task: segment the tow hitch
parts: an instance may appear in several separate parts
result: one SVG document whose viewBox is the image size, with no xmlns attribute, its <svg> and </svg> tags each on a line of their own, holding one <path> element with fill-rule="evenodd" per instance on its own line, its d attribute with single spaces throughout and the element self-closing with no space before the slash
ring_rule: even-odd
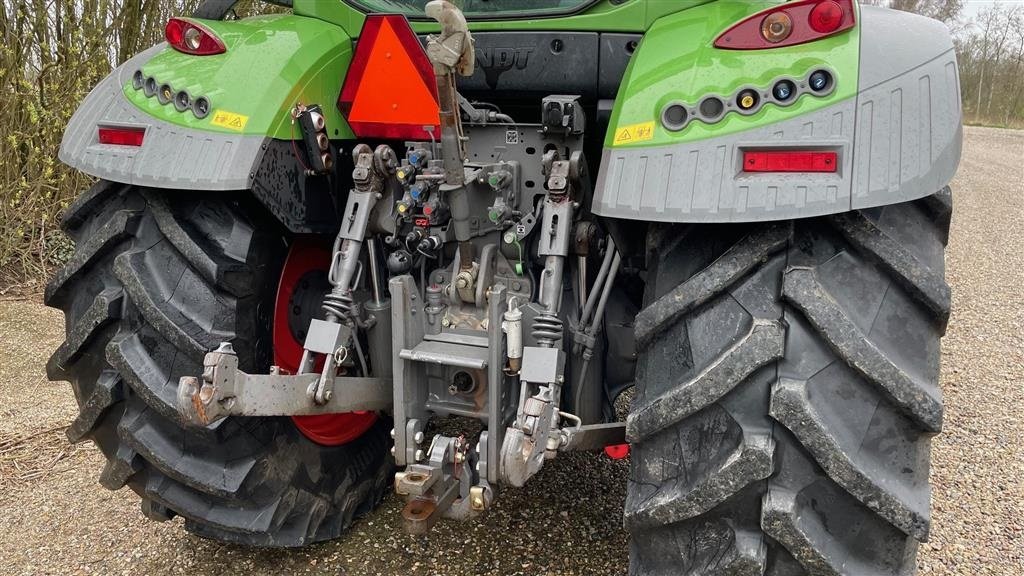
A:
<svg viewBox="0 0 1024 576">
<path fill-rule="evenodd" d="M 307 392 L 319 382 L 320 374 L 283 375 L 275 367 L 269 375 L 250 375 L 238 369 L 238 359 L 230 343 L 222 343 L 216 351 L 206 354 L 202 377 L 182 377 L 178 389 L 178 409 L 186 421 L 198 426 L 207 426 L 230 416 L 287 416 L 331 414 L 359 411 L 377 411 L 389 409 L 393 401 L 391 380 L 371 377 L 340 377 L 334 379 L 334 386 L 344 392 L 331 395 L 324 404 L 309 402 Z"/>
<path fill-rule="evenodd" d="M 584 398 L 604 400 L 603 362 L 597 362 L 606 307 L 623 261 L 613 242 L 604 236 L 581 202 L 592 188 L 583 148 L 585 117 L 578 96 L 553 95 L 542 100 L 542 124 L 518 124 L 508 115 L 478 109 L 456 91 L 456 76 L 473 74 L 473 41 L 462 13 L 446 0 L 429 1 L 425 12 L 441 23 L 441 34 L 429 37 L 424 52 L 406 20 L 396 15 L 369 15 L 379 33 L 359 43 L 355 60 L 370 61 L 357 52 L 375 49 L 373 38 L 385 37 L 389 51 L 400 45 L 406 54 L 391 53 L 377 64 L 415 61 L 417 70 L 433 69 L 431 103 L 437 107 L 437 126 L 423 126 L 431 141 L 406 141 L 404 155 L 387 146 L 354 146 L 352 183 L 330 257 L 329 286 L 321 298 L 320 317 L 302 321 L 291 333 L 302 335 L 302 357 L 292 375 L 274 366 L 267 375 L 242 372 L 230 342 L 205 355 L 203 374 L 180 379 L 177 405 L 185 421 L 204 427 L 228 417 L 329 415 L 363 411 L 390 412 L 394 422 L 395 492 L 406 500 L 401 520 L 408 533 L 425 534 L 441 517 L 467 519 L 487 511 L 502 486 L 522 487 L 562 451 L 602 449 L 625 443 L 624 423 L 607 423 L 609 409 L 584 405 Z M 481 432 L 426 437 L 430 420 L 448 417 L 470 418 L 484 424 Z M 380 90 L 349 90 L 344 93 L 385 99 Z M 592 253 L 602 263 L 588 274 L 587 258 Z M 381 123 L 368 122 L 353 129 L 371 129 Z M 384 113 L 395 107 L 376 106 L 373 111 Z"/>
</svg>

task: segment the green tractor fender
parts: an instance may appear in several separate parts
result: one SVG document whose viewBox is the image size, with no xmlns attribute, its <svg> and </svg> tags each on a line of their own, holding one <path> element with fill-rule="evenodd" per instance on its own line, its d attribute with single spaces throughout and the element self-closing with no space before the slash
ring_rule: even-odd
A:
<svg viewBox="0 0 1024 576">
<path fill-rule="evenodd" d="M 727 27 L 722 22 L 736 22 L 775 4 L 722 0 L 660 18 L 644 36 L 622 82 L 604 146 L 593 210 L 601 216 L 634 220 L 672 222 L 751 222 L 809 217 L 898 203 L 925 197 L 946 186 L 955 174 L 960 157 L 962 134 L 958 70 L 951 35 L 944 24 L 921 16 L 870 6 L 859 7 L 854 29 L 807 44 L 759 50 L 716 49 L 715 40 Z M 798 151 L 834 152 L 838 161 L 834 171 L 823 173 L 753 172 L 743 165 L 746 151 Z M 784 102 L 773 94 L 773 87 L 784 81 L 792 82 L 796 93 Z M 821 91 L 808 86 L 812 74 L 825 70 L 832 79 Z M 757 101 L 749 110 L 742 109 L 740 99 L 746 95 Z"/>
<path fill-rule="evenodd" d="M 857 25 L 849 31 L 806 44 L 761 50 L 727 50 L 714 47 L 715 39 L 733 24 L 777 3 L 722 0 L 711 2 L 694 1 L 632 24 L 637 31 L 647 28 L 620 84 L 604 144 L 593 209 L 601 216 L 631 220 L 674 222 L 744 222 L 816 216 L 913 200 L 943 188 L 955 172 L 960 155 L 961 115 L 955 54 L 948 28 L 934 20 L 874 7 L 858 7 Z M 296 103 L 321 104 L 334 142 L 354 138 L 335 104 L 352 54 L 352 32 L 360 23 L 341 2 L 310 5 L 306 16 L 269 16 L 236 21 L 200 21 L 225 41 L 227 53 L 195 58 L 160 44 L 125 63 L 92 91 L 70 123 L 59 156 L 64 163 L 100 178 L 150 187 L 204 190 L 250 190 L 294 233 L 328 233 L 334 230 L 336 215 L 327 179 L 307 176 L 293 148 L 292 108 Z M 825 151 L 836 154 L 836 171 L 818 174 L 750 173 L 743 168 L 745 152 L 753 150 Z M 144 146 L 135 149 L 99 144 L 96 130 L 102 126 L 128 126 L 146 130 Z M 476 24 L 480 29 L 567 27 L 592 17 L 589 13 L 560 19 Z M 194 105 L 200 97 L 209 102 L 208 115 L 201 117 L 173 101 L 183 91 Z M 796 95 L 782 103 L 771 90 L 781 81 L 792 81 Z M 832 78 L 825 90 L 811 90 L 809 79 L 821 70 Z M 757 105 L 741 110 L 741 96 L 753 92 Z"/>
<path fill-rule="evenodd" d="M 226 53 L 207 56 L 186 55 L 162 43 L 128 60 L 93 89 L 70 121 L 58 157 L 66 164 L 98 178 L 145 187 L 215 191 L 250 190 L 293 232 L 329 232 L 336 218 L 326 177 L 307 177 L 291 144 L 299 129 L 292 124 L 291 111 L 297 103 L 321 105 L 333 141 L 351 139 L 351 131 L 335 105 L 352 55 L 352 39 L 338 26 L 322 20 L 289 15 L 274 15 L 235 21 L 194 20 L 214 32 L 226 45 Z M 99 143 L 99 128 L 124 128 L 144 131 L 144 139 L 140 147 L 116 146 Z"/>
</svg>

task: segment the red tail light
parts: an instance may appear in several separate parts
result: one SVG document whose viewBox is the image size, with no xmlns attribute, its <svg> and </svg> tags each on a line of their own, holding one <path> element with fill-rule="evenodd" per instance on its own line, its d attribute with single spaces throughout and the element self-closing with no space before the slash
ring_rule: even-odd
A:
<svg viewBox="0 0 1024 576">
<path fill-rule="evenodd" d="M 826 34 L 834 33 L 842 25 L 845 12 L 840 4 L 833 0 L 827 0 L 820 3 L 811 10 L 808 21 L 812 29 L 819 33 Z"/>
<path fill-rule="evenodd" d="M 800 0 L 787 3 L 756 14 L 736 24 L 721 34 L 715 41 L 715 47 L 724 49 L 751 50 L 783 47 L 806 43 L 830 36 L 854 27 L 856 23 L 856 15 L 853 0 Z"/>
<path fill-rule="evenodd" d="M 438 138 L 440 134 L 439 108 L 436 81 L 431 63 L 406 18 L 400 15 L 375 15 L 367 16 L 362 30 L 337 104 L 357 137 L 364 138 L 412 139 Z M 425 128 L 433 128 L 433 137 Z"/>
<path fill-rule="evenodd" d="M 743 171 L 761 173 L 767 172 L 782 173 L 837 173 L 838 154 L 833 151 L 801 151 L 790 150 L 786 151 L 744 151 Z"/>
<path fill-rule="evenodd" d="M 141 128 L 124 128 L 100 127 L 98 130 L 99 143 L 103 144 L 138 147 L 142 146 L 145 134 L 145 129 Z"/>
<path fill-rule="evenodd" d="M 220 54 L 226 52 L 226 45 L 213 32 L 198 23 L 182 18 L 171 18 L 165 28 L 165 37 L 167 41 L 174 49 L 187 54 L 204 56 Z"/>
</svg>

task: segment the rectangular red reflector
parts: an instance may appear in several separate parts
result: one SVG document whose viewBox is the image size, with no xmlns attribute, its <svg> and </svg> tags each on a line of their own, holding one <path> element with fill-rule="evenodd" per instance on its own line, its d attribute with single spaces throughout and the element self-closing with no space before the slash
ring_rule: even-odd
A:
<svg viewBox="0 0 1024 576">
<path fill-rule="evenodd" d="M 145 134 L 145 129 L 137 128 L 108 128 L 100 127 L 98 130 L 100 143 L 105 144 L 127 146 L 141 147 L 143 143 Z"/>
<path fill-rule="evenodd" d="M 837 173 L 838 152 L 830 151 L 745 151 L 743 159 L 743 172 L 766 172 L 789 173 L 795 172 L 814 173 Z"/>
</svg>

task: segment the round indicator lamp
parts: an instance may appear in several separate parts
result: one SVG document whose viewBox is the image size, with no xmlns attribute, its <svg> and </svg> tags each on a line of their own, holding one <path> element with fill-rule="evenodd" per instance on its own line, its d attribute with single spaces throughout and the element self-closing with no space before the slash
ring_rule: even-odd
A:
<svg viewBox="0 0 1024 576">
<path fill-rule="evenodd" d="M 673 103 L 665 107 L 662 113 L 662 123 L 669 131 L 677 131 L 681 130 L 686 126 L 689 119 L 689 113 L 685 106 L 679 103 Z"/>
<path fill-rule="evenodd" d="M 165 105 L 170 103 L 173 101 L 175 93 L 171 86 L 167 84 L 163 84 L 159 89 L 157 96 L 159 102 Z"/>
<path fill-rule="evenodd" d="M 201 46 L 202 34 L 200 30 L 193 27 L 188 27 L 185 32 L 183 40 L 186 46 L 193 51 L 197 51 Z"/>
<path fill-rule="evenodd" d="M 787 102 L 795 95 L 796 88 L 793 82 L 788 80 L 781 80 L 774 85 L 772 93 L 775 99 L 780 102 Z"/>
<path fill-rule="evenodd" d="M 192 108 L 193 114 L 199 119 L 204 119 L 210 114 L 210 103 L 208 99 L 204 97 L 199 97 L 193 101 Z"/>
<path fill-rule="evenodd" d="M 763 37 L 767 42 L 774 43 L 778 43 L 784 41 L 791 35 L 793 26 L 791 17 L 784 10 L 767 15 L 762 22 L 761 31 Z"/>
<path fill-rule="evenodd" d="M 174 99 L 175 108 L 180 112 L 184 112 L 190 109 L 192 104 L 191 99 L 188 93 L 184 91 L 179 91 L 176 95 Z"/>
<path fill-rule="evenodd" d="M 816 32 L 824 34 L 831 33 L 839 29 L 842 24 L 844 13 L 843 9 L 837 1 L 833 0 L 826 0 L 816 5 L 812 10 L 809 16 L 809 24 Z"/>
<path fill-rule="evenodd" d="M 831 74 L 823 70 L 819 70 L 812 74 L 809 79 L 809 84 L 812 90 L 816 92 L 823 92 L 830 88 L 832 83 L 832 78 Z"/>
<path fill-rule="evenodd" d="M 700 113 L 707 119 L 710 120 L 717 119 L 724 111 L 724 103 L 718 97 L 708 97 L 701 102 L 699 106 Z"/>
<path fill-rule="evenodd" d="M 737 98 L 737 105 L 741 110 L 748 111 L 755 107 L 758 103 L 759 99 L 757 92 L 751 89 L 747 89 L 740 92 Z"/>
</svg>

